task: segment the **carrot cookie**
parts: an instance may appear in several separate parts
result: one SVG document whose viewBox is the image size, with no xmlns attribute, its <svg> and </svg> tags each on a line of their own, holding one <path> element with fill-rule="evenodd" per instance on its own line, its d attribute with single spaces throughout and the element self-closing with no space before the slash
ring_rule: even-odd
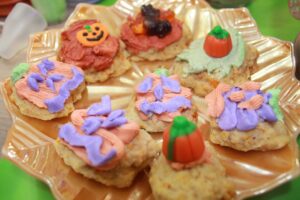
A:
<svg viewBox="0 0 300 200">
<path fill-rule="evenodd" d="M 217 158 L 212 148 L 208 143 L 204 143 L 203 137 L 201 131 L 193 122 L 189 121 L 182 116 L 175 117 L 171 127 L 166 129 L 163 134 L 163 138 L 162 153 L 157 160 L 154 161 L 151 168 L 149 181 L 152 189 L 153 195 L 156 200 L 191 200 L 232 199 L 235 194 L 233 185 L 227 180 L 225 170 Z"/>
<path fill-rule="evenodd" d="M 123 110 L 112 110 L 110 96 L 103 96 L 101 103 L 96 103 L 92 105 L 87 109 L 75 110 L 71 116 L 71 122 L 61 126 L 59 133 L 58 139 L 55 144 L 56 151 L 63 159 L 65 163 L 71 167 L 74 171 L 108 186 L 115 186 L 121 188 L 130 186 L 138 172 L 145 168 L 158 152 L 157 144 L 146 131 L 140 129 L 138 124 L 127 119 Z"/>
<path fill-rule="evenodd" d="M 247 81 L 256 66 L 256 59 L 258 55 L 256 49 L 250 45 L 246 44 L 238 31 L 233 29 L 224 30 L 220 26 L 216 26 L 205 38 L 198 39 L 191 43 L 190 47 L 177 56 L 177 61 L 174 65 L 174 73 L 179 75 L 181 83 L 185 86 L 193 89 L 195 94 L 203 97 L 213 90 L 220 81 L 230 84 Z"/>
<path fill-rule="evenodd" d="M 184 115 L 195 122 L 197 118 L 197 112 L 195 108 L 192 104 L 192 93 L 189 88 L 183 87 L 179 83 L 177 75 L 168 76 L 167 74 L 162 74 L 161 71 L 157 71 L 154 73 L 148 74 L 141 83 L 137 86 L 136 90 L 136 94 L 134 98 L 128 108 L 128 117 L 134 121 L 140 124 L 142 128 L 149 132 L 162 132 L 166 126 L 170 124 L 175 116 Z"/>
<path fill-rule="evenodd" d="M 103 23 L 96 20 L 80 20 L 70 25 L 61 35 L 61 47 L 58 56 L 59 60 L 80 67 L 84 70 L 86 81 L 92 83 L 97 81 L 102 82 L 112 77 L 118 76 L 126 72 L 131 66 L 130 62 L 127 59 L 126 51 L 124 49 L 124 44 L 116 37 L 109 35 L 108 30 Z"/>
<path fill-rule="evenodd" d="M 44 120 L 50 120 L 55 118 L 67 116 L 71 112 L 74 110 L 74 103 L 82 97 L 81 93 L 85 90 L 84 73 L 80 68 L 67 64 L 55 61 L 51 61 L 46 59 L 36 65 L 21 64 L 14 68 L 11 77 L 12 94 L 11 97 L 19 109 L 22 114 L 32 117 Z"/>
<path fill-rule="evenodd" d="M 246 82 L 236 87 L 231 87 L 226 84 L 220 83 L 217 88 L 205 97 L 205 99 L 208 104 L 208 113 L 211 117 L 211 128 L 210 139 L 213 143 L 232 148 L 241 151 L 259 150 L 264 151 L 269 150 L 280 149 L 289 143 L 290 137 L 283 121 L 283 117 L 278 102 L 280 89 L 272 89 L 266 92 L 260 91 L 260 84 L 255 82 Z"/>
<path fill-rule="evenodd" d="M 126 23 L 124 23 L 121 29 L 121 38 L 126 45 L 126 49 L 131 53 L 131 60 L 135 61 L 139 61 L 146 60 L 151 61 L 160 60 L 160 61 L 174 58 L 185 49 L 191 40 L 191 35 L 190 31 L 187 26 L 183 24 L 183 22 L 176 18 L 174 11 L 154 8 L 151 4 L 147 5 L 143 5 L 140 11 L 134 18 L 129 16 Z"/>
</svg>

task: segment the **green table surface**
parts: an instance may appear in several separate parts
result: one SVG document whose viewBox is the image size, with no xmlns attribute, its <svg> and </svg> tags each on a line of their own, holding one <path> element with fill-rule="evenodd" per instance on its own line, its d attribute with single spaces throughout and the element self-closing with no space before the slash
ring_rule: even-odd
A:
<svg viewBox="0 0 300 200">
<path fill-rule="evenodd" d="M 288 9 L 287 0 L 253 0 L 253 2 L 247 6 L 257 23 L 260 30 L 264 35 L 276 37 L 283 40 L 293 41 L 300 30 L 300 22 L 291 16 Z M 0 199 L 7 200 L 20 200 L 24 199 L 33 200 L 50 200 L 54 199 L 47 185 L 27 174 L 16 166 L 11 162 L 5 159 L 1 158 L 0 161 Z M 269 192 L 250 199 L 255 200 L 265 199 L 280 200 L 289 200 L 300 199 L 300 177 L 299 177 Z M 106 5 L 112 5 L 116 0 L 104 0 L 99 4 Z M 300 144 L 300 139 L 298 139 L 298 144 Z"/>
</svg>

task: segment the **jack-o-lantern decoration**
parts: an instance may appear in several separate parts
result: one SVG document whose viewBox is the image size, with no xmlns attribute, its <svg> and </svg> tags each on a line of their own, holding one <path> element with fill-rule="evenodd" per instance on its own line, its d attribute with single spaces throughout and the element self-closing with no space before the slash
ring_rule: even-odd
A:
<svg viewBox="0 0 300 200">
<path fill-rule="evenodd" d="M 187 164 L 201 159 L 204 154 L 205 148 L 204 140 L 200 131 L 194 123 L 190 121 L 184 116 L 178 116 L 174 118 L 174 119 L 172 124 L 170 128 L 166 129 L 163 134 L 163 144 L 162 151 L 167 160 L 178 163 Z"/>
<path fill-rule="evenodd" d="M 76 35 L 77 39 L 82 45 L 86 46 L 91 47 L 99 45 L 103 42 L 105 41 L 105 40 L 108 36 L 109 35 L 107 27 L 101 23 L 97 22 L 90 25 L 85 25 L 82 30 L 79 30 Z"/>
</svg>

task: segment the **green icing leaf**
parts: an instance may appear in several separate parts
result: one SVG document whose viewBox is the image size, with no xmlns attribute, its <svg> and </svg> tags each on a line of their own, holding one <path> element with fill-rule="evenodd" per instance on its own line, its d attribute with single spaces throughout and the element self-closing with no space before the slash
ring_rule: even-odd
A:
<svg viewBox="0 0 300 200">
<path fill-rule="evenodd" d="M 182 136 L 186 136 L 194 132 L 197 127 L 196 126 L 193 122 L 189 121 L 186 117 L 182 116 L 176 116 L 173 121 L 172 125 L 170 129 L 170 137 L 168 147 L 168 158 L 169 160 L 173 160 L 174 155 L 173 157 L 174 146 L 176 138 Z"/>
<path fill-rule="evenodd" d="M 19 79 L 21 79 L 22 78 L 24 74 L 28 71 L 29 67 L 29 64 L 25 63 L 21 63 L 18 65 L 12 70 L 11 79 L 14 85 Z"/>
<path fill-rule="evenodd" d="M 154 73 L 160 76 L 160 75 L 169 76 L 169 71 L 165 68 L 159 68 L 155 70 Z"/>
<path fill-rule="evenodd" d="M 224 39 L 228 38 L 229 34 L 225 29 L 222 29 L 222 27 L 218 25 L 214 27 L 209 33 L 209 35 L 213 35 L 215 37 L 219 39 Z"/>
<path fill-rule="evenodd" d="M 269 104 L 272 108 L 278 119 L 279 120 L 283 120 L 283 115 L 280 108 L 279 103 L 279 97 L 281 90 L 280 88 L 276 88 L 274 89 L 268 90 L 268 94 L 269 92 L 272 96 L 270 100 L 269 99 Z"/>
</svg>

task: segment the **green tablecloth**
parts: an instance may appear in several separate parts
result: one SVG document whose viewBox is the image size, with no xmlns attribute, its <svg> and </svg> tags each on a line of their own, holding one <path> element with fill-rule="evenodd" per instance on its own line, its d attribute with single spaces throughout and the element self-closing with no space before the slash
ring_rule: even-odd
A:
<svg viewBox="0 0 300 200">
<path fill-rule="evenodd" d="M 254 0 L 251 4 L 247 6 L 255 19 L 261 32 L 265 35 L 276 37 L 280 39 L 293 41 L 300 30 L 300 21 L 295 20 L 289 13 L 287 4 L 287 0 Z M 30 176 L 17 167 L 9 161 L 4 159 L 0 159 L 0 199 L 7 200 L 20 200 L 24 199 L 37 200 L 41 199 L 46 200 L 54 199 L 49 189 L 45 184 Z M 270 192 L 250 199 L 256 200 L 261 199 L 284 200 L 289 200 L 300 199 L 300 177 L 279 187 Z M 105 5 L 112 5 L 116 0 L 105 0 L 100 4 Z M 300 144 L 300 140 L 298 140 L 298 144 Z"/>
</svg>

